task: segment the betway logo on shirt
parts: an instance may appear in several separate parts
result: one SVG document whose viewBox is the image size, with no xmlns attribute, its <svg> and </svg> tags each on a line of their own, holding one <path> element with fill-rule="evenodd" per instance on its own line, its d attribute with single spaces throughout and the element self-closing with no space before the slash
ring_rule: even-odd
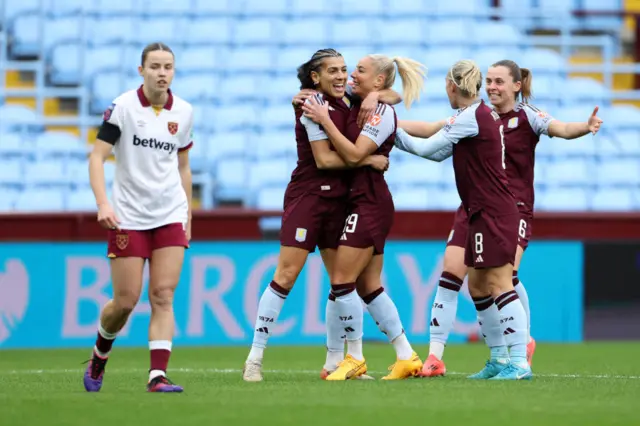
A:
<svg viewBox="0 0 640 426">
<path fill-rule="evenodd" d="M 157 149 L 167 151 L 171 154 L 176 150 L 176 144 L 160 141 L 154 138 L 146 139 L 141 139 L 135 135 L 133 137 L 133 146 L 139 146 Z"/>
</svg>

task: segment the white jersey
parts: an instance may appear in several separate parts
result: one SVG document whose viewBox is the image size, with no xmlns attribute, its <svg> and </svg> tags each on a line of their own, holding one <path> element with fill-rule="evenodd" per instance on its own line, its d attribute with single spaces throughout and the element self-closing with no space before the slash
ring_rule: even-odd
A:
<svg viewBox="0 0 640 426">
<path fill-rule="evenodd" d="M 97 138 L 114 145 L 116 164 L 112 200 L 113 207 L 122 229 L 139 230 L 151 229 L 172 223 L 186 223 L 188 218 L 188 204 L 186 194 L 183 188 L 178 168 L 178 152 L 189 149 L 192 145 L 193 109 L 189 103 L 175 96 L 169 91 L 168 101 L 159 113 L 153 109 L 141 88 L 129 91 L 117 97 L 103 115 L 104 121 Z"/>
</svg>

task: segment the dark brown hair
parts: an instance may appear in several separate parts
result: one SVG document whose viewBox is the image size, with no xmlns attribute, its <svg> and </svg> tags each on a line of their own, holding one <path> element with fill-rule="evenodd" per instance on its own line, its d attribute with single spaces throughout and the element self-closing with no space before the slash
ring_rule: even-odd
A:
<svg viewBox="0 0 640 426">
<path fill-rule="evenodd" d="M 147 57 L 150 52 L 157 51 L 166 51 L 170 53 L 175 57 L 174 53 L 169 46 L 161 42 L 155 42 L 147 45 L 143 50 L 141 56 L 141 66 L 144 67 Z"/>
<path fill-rule="evenodd" d="M 315 85 L 311 77 L 311 72 L 315 71 L 317 72 L 326 58 L 335 57 L 342 57 L 342 55 L 334 49 L 322 49 L 315 52 L 311 59 L 297 68 L 297 76 L 301 84 L 300 89 L 314 89 Z"/>
<path fill-rule="evenodd" d="M 516 100 L 519 94 L 523 102 L 527 103 L 532 97 L 532 91 L 531 87 L 532 83 L 532 75 L 530 69 L 518 67 L 518 64 L 510 60 L 502 60 L 493 64 L 492 67 L 502 66 L 508 69 L 512 77 L 514 82 L 521 82 L 521 89 L 516 95 Z"/>
</svg>

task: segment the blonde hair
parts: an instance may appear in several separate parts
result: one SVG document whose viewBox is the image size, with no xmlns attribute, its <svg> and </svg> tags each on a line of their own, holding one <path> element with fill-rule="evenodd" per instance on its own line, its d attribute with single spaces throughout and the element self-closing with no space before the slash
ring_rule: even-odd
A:
<svg viewBox="0 0 640 426">
<path fill-rule="evenodd" d="M 419 99 L 424 86 L 424 79 L 426 75 L 426 67 L 419 62 L 409 58 L 399 57 L 390 58 L 382 54 L 372 54 L 368 56 L 372 61 L 378 72 L 385 76 L 385 81 L 382 89 L 389 89 L 394 85 L 396 76 L 396 67 L 402 81 L 403 91 L 403 97 L 406 108 L 409 109 L 412 103 Z"/>
<path fill-rule="evenodd" d="M 482 83 L 482 74 L 479 68 L 475 62 L 471 60 L 460 60 L 453 65 L 450 70 L 447 78 L 455 84 L 461 91 L 463 96 L 471 98 L 475 98 L 478 96 Z"/>
</svg>

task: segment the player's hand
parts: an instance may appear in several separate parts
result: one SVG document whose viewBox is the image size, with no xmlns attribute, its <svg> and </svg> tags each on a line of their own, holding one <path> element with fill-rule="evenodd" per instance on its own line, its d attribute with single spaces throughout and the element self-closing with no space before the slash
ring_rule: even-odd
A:
<svg viewBox="0 0 640 426">
<path fill-rule="evenodd" d="M 98 207 L 97 222 L 103 227 L 107 229 L 120 230 L 119 225 L 120 221 L 115 214 L 111 206 L 107 203 L 101 204 Z"/>
<path fill-rule="evenodd" d="M 597 113 L 600 107 L 596 106 L 587 123 L 589 131 L 594 135 L 598 132 L 603 121 L 600 117 L 597 116 Z"/>
<path fill-rule="evenodd" d="M 292 104 L 296 109 L 303 105 L 306 100 L 310 98 L 317 93 L 315 90 L 309 89 L 302 89 L 300 92 L 293 97 Z"/>
<path fill-rule="evenodd" d="M 357 123 L 359 128 L 363 128 L 364 126 L 374 114 L 379 104 L 379 93 L 375 91 L 369 94 L 362 102 L 359 113 L 357 119 Z"/>
<path fill-rule="evenodd" d="M 329 111 L 329 106 L 328 102 L 319 103 L 315 98 L 311 98 L 310 102 L 308 102 L 302 105 L 302 109 L 305 116 L 313 121 L 318 124 L 321 124 L 327 120 L 330 120 Z"/>
<path fill-rule="evenodd" d="M 389 166 L 389 158 L 385 156 L 381 155 L 373 155 L 371 156 L 370 157 L 370 166 L 376 170 L 382 172 L 384 172 L 388 170 Z"/>
</svg>

